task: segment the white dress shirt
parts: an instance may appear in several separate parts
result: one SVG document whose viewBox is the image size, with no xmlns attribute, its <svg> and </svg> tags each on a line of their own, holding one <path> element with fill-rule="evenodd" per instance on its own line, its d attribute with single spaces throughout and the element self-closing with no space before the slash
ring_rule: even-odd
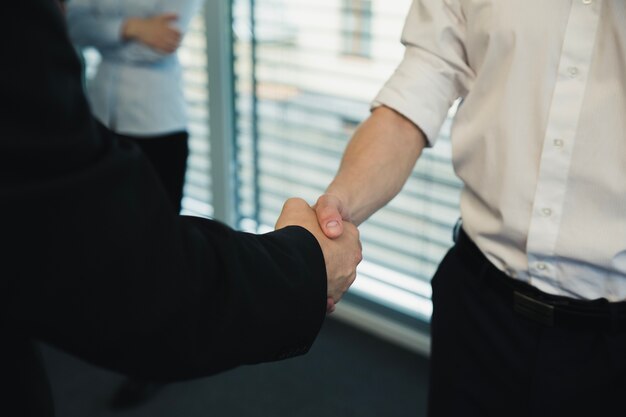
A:
<svg viewBox="0 0 626 417">
<path fill-rule="evenodd" d="M 414 0 L 408 15 L 402 37 L 406 49 L 405 57 L 374 101 L 374 105 L 384 104 L 405 115 L 423 130 L 432 146 L 452 103 L 458 98 L 463 99 L 454 119 L 451 136 L 455 171 L 464 183 L 461 199 L 461 213 L 465 230 L 492 263 L 511 276 L 525 281 L 548 293 L 584 299 L 606 298 L 613 301 L 626 299 L 626 2 L 621 0 Z"/>
<path fill-rule="evenodd" d="M 106 126 L 118 133 L 136 136 L 154 136 L 187 130 L 186 105 L 182 85 L 182 71 L 176 53 L 170 54 L 161 53 L 138 42 L 123 40 L 121 32 L 124 21 L 131 17 L 147 17 L 168 12 L 176 13 L 179 17 L 175 24 L 181 32 L 185 33 L 193 16 L 199 11 L 203 0 L 70 0 L 67 7 L 68 29 L 73 42 L 81 47 L 94 46 L 102 56 L 95 78 L 87 83 L 87 93 L 94 116 Z"/>
</svg>

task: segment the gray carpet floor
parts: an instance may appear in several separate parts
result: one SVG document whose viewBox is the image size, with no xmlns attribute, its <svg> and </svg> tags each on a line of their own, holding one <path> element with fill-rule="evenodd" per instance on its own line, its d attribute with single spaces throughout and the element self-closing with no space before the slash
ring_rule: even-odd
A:
<svg viewBox="0 0 626 417">
<path fill-rule="evenodd" d="M 210 416 L 231 417 L 405 417 L 420 417 L 425 415 L 428 360 L 335 320 L 328 319 L 311 351 L 307 355 L 278 362 L 242 367 L 214 376 L 191 381 L 172 383 L 163 387 L 147 402 L 131 409 L 111 410 L 108 404 L 114 391 L 124 379 L 121 375 L 97 368 L 43 344 L 42 351 L 52 387 L 57 417 L 141 417 L 206 417 Z"/>
</svg>

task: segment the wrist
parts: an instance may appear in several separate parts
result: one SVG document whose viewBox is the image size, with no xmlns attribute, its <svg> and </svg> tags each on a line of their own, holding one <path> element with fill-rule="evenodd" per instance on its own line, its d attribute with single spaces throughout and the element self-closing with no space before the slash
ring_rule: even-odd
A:
<svg viewBox="0 0 626 417">
<path fill-rule="evenodd" d="M 347 194 L 341 191 L 341 187 L 336 187 L 331 184 L 328 188 L 323 195 L 328 199 L 335 202 L 339 210 L 344 217 L 344 220 L 351 220 L 350 200 Z"/>
<path fill-rule="evenodd" d="M 138 18 L 128 18 L 124 23 L 122 27 L 122 38 L 125 40 L 131 40 L 139 38 L 140 36 L 142 24 L 142 19 Z"/>
</svg>

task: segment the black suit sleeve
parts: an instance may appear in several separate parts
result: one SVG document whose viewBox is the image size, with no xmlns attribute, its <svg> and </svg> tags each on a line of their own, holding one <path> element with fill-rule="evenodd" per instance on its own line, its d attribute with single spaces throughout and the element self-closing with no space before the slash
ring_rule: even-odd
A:
<svg viewBox="0 0 626 417">
<path fill-rule="evenodd" d="M 237 365 L 279 359 L 307 352 L 325 316 L 326 285 L 324 260 L 318 243 L 308 231 L 299 227 L 291 227 L 262 235 L 237 232 L 217 222 L 199 218 L 175 215 L 149 164 L 134 145 L 112 142 L 98 160 L 82 169 L 45 179 L 33 180 L 4 191 L 3 199 L 11 205 L 13 214 L 4 225 L 4 239 L 9 247 L 9 274 L 4 275 L 6 304 L 5 319 L 13 329 L 44 340 L 98 364 L 127 373 L 156 378 L 180 378 L 204 375 Z"/>
<path fill-rule="evenodd" d="M 97 134 L 81 92 L 79 65 L 63 29 L 62 20 L 51 0 L 35 0 L 15 3 L 17 10 L 7 27 L 7 54 L 17 66 L 3 69 L 0 85 L 5 101 L 13 103 L 3 122 L 3 136 L 0 142 L 0 241 L 5 249 L 0 276 L 1 331 L 46 341 L 93 363 L 127 374 L 165 380 L 204 376 L 239 365 L 275 360 L 307 352 L 325 319 L 326 293 L 326 272 L 322 252 L 315 238 L 303 228 L 291 227 L 262 235 L 238 232 L 213 220 L 175 215 L 151 167 L 136 146 Z M 28 36 L 12 40 L 12 30 Z"/>
</svg>

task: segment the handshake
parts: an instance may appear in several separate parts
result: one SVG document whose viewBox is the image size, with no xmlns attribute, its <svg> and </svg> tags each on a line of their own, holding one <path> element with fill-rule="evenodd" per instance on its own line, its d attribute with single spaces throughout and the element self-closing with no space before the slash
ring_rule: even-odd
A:
<svg viewBox="0 0 626 417">
<path fill-rule="evenodd" d="M 349 222 L 349 218 L 341 215 L 341 204 L 333 196 L 323 195 L 313 207 L 309 206 L 304 200 L 297 198 L 292 198 L 286 201 L 275 226 L 276 230 L 291 225 L 301 226 L 314 235 L 320 245 L 326 264 L 328 296 L 327 301 L 327 313 L 332 313 L 343 295 L 354 281 L 356 277 L 356 268 L 362 259 L 362 250 L 357 227 Z"/>
</svg>

